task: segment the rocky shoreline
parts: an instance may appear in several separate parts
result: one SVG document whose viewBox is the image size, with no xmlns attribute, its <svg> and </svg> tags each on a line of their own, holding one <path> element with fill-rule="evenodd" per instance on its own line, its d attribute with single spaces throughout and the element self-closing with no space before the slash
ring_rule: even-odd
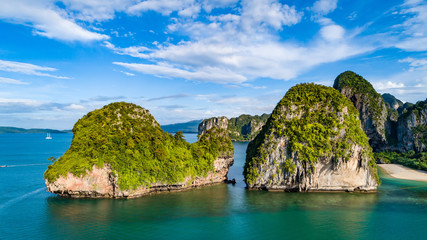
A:
<svg viewBox="0 0 427 240">
<path fill-rule="evenodd" d="M 234 157 L 227 157 L 225 158 L 219 158 L 214 162 L 215 170 L 214 172 L 209 172 L 206 177 L 195 177 L 194 179 L 187 177 L 182 183 L 168 184 L 158 183 L 154 184 L 149 187 L 142 187 L 132 190 L 121 190 L 117 182 L 118 178 L 114 175 L 116 175 L 109 165 L 105 165 L 102 169 L 95 166 L 83 176 L 77 177 L 70 173 L 66 177 L 60 176 L 56 181 L 52 182 L 45 181 L 47 187 L 47 191 L 53 193 L 60 195 L 61 197 L 80 198 L 135 198 L 161 192 L 168 192 L 183 191 L 194 188 L 215 184 L 223 183 L 227 182 L 227 175 L 229 168 L 234 162 Z"/>
</svg>

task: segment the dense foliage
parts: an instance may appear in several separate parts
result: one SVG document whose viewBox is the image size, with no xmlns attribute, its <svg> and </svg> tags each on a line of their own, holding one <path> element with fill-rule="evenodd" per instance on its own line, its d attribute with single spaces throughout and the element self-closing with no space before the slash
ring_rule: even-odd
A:
<svg viewBox="0 0 427 240">
<path fill-rule="evenodd" d="M 373 88 L 372 84 L 365 79 L 361 76 L 351 71 L 346 71 L 337 76 L 334 82 L 333 87 L 334 88 L 341 92 L 344 88 L 349 89 L 356 95 L 360 95 L 366 97 L 366 103 L 370 110 L 372 111 L 374 120 L 379 120 L 379 116 L 381 116 L 382 112 L 382 104 L 384 101 L 381 95 Z"/>
<path fill-rule="evenodd" d="M 227 135 L 226 130 L 214 128 L 201 136 L 198 142 L 190 144 L 184 140 L 182 132 L 177 132 L 175 136 L 163 131 L 150 113 L 146 110 L 134 104 L 121 102 L 110 104 L 100 109 L 90 112 L 76 123 L 73 129 L 74 134 L 72 144 L 65 154 L 52 164 L 45 173 L 45 177 L 50 183 L 61 175 L 66 176 L 68 172 L 77 176 L 84 175 L 95 165 L 102 167 L 108 163 L 118 176 L 118 183 L 121 189 L 134 189 L 139 186 L 149 187 L 156 183 L 174 183 L 181 182 L 187 177 L 205 176 L 208 172 L 214 169 L 213 162 L 219 156 L 233 151 L 233 146 Z"/>
<path fill-rule="evenodd" d="M 415 151 L 410 151 L 405 153 L 401 153 L 388 151 L 377 153 L 373 153 L 375 154 L 375 158 L 380 162 L 385 163 L 392 163 L 401 164 L 405 166 L 413 168 L 427 171 L 427 152 L 417 153 L 413 152 Z"/>
<path fill-rule="evenodd" d="M 406 111 L 403 112 L 401 116 L 404 119 L 408 117 L 409 115 L 414 114 L 415 114 L 416 117 L 419 118 L 422 111 L 427 111 L 427 99 L 423 101 L 419 101 L 415 104 L 413 104 L 406 108 Z"/>
<path fill-rule="evenodd" d="M 403 102 L 396 98 L 392 95 L 388 93 L 386 93 L 381 95 L 386 104 L 391 108 L 395 109 L 396 111 L 398 107 L 403 107 Z M 396 109 L 395 106 L 396 104 L 397 106 L 397 107 Z"/>
<path fill-rule="evenodd" d="M 314 84 L 300 84 L 291 88 L 277 105 L 261 132 L 248 146 L 246 162 L 244 172 L 246 182 L 252 184 L 259 175 L 259 166 L 264 163 L 270 152 L 276 150 L 278 142 L 273 140 L 284 136 L 287 140 L 287 145 L 288 156 L 294 155 L 304 166 L 308 164 L 314 171 L 314 163 L 321 158 L 330 157 L 335 161 L 344 161 L 348 159 L 351 152 L 351 146 L 355 144 L 363 146 L 364 152 L 370 159 L 371 172 L 378 180 L 376 167 L 368 141 L 366 134 L 362 130 L 359 118 L 359 114 L 351 102 L 339 92 L 332 88 Z M 295 166 L 291 159 L 287 159 L 282 170 L 294 174 Z"/>
<path fill-rule="evenodd" d="M 238 117 L 229 119 L 228 124 L 228 130 L 230 137 L 233 141 L 250 141 L 260 132 L 261 128 L 257 127 L 265 124 L 270 115 L 268 114 L 263 114 L 260 116 L 256 115 L 254 116 L 243 114 Z"/>
</svg>

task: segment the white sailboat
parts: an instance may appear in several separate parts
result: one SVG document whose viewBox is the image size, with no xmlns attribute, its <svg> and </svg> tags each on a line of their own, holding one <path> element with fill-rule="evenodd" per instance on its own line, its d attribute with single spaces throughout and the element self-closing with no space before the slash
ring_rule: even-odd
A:
<svg viewBox="0 0 427 240">
<path fill-rule="evenodd" d="M 48 140 L 52 139 L 51 135 L 49 134 L 51 133 L 47 133 L 47 135 L 45 139 L 49 139 Z"/>
</svg>

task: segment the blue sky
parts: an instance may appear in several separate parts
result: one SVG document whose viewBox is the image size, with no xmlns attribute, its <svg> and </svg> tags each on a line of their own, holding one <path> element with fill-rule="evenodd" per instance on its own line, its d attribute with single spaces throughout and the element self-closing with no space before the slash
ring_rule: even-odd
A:
<svg viewBox="0 0 427 240">
<path fill-rule="evenodd" d="M 251 114 L 269 113 L 290 87 L 300 82 L 313 82 L 330 86 L 337 75 L 349 69 L 365 77 L 381 93 L 391 93 L 403 101 L 415 102 L 427 98 L 427 2 L 416 0 L 351 1 L 347 0 L 290 1 L 268 0 L 109 0 L 0 0 L 0 126 L 35 127 L 70 129 L 77 120 L 88 112 L 114 101 L 132 102 L 150 110 L 161 125 L 223 115 L 233 117 L 244 113 Z"/>
</svg>

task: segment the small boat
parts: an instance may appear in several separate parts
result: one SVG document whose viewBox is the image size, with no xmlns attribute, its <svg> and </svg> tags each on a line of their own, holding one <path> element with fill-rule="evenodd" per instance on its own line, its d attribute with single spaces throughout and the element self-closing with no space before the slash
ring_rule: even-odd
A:
<svg viewBox="0 0 427 240">
<path fill-rule="evenodd" d="M 47 133 L 47 135 L 45 139 L 49 139 L 48 140 L 52 139 L 51 135 L 49 134 L 51 133 Z"/>
<path fill-rule="evenodd" d="M 7 167 L 7 165 L 0 165 L 0 168 Z"/>
</svg>

